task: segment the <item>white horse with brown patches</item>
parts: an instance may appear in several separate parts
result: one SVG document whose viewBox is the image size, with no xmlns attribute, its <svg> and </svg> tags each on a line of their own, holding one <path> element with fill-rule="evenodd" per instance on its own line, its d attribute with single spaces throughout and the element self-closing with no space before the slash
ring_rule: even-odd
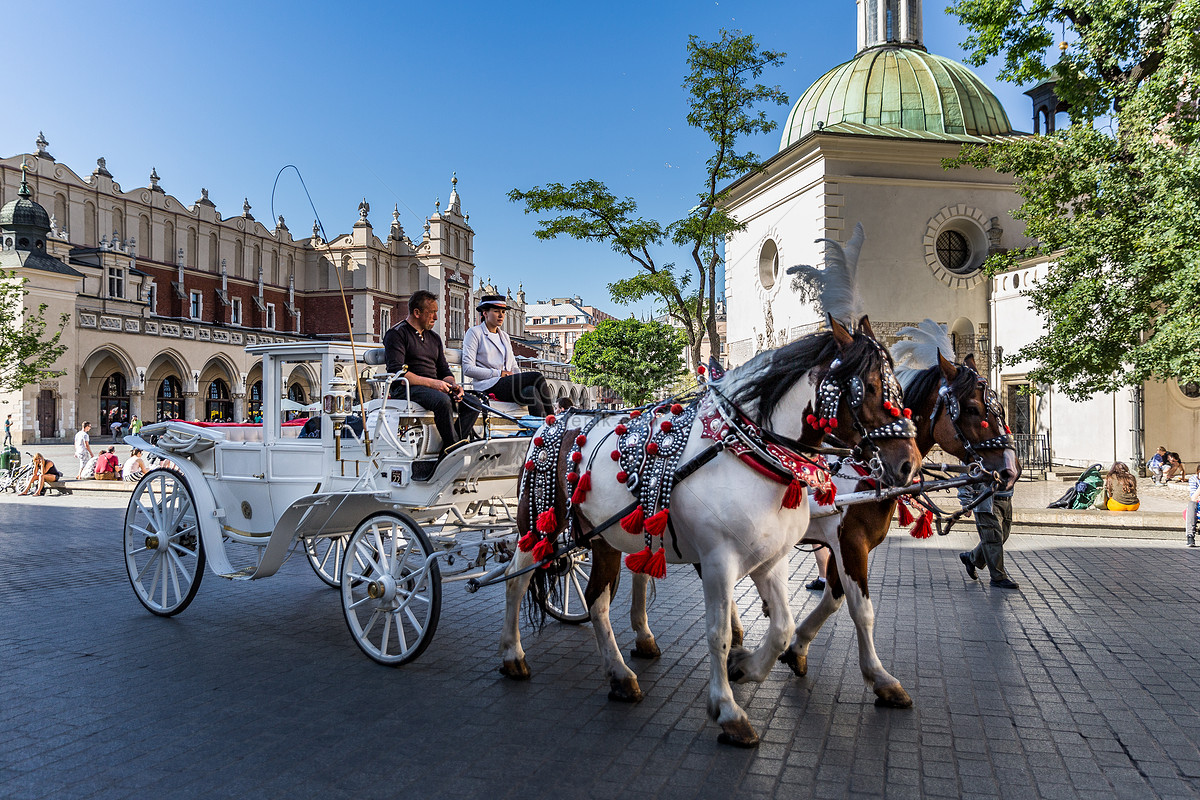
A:
<svg viewBox="0 0 1200 800">
<path fill-rule="evenodd" d="M 763 681 L 787 646 L 794 622 L 787 604 L 787 560 L 793 546 L 803 538 L 810 524 L 806 490 L 797 483 L 763 475 L 772 472 L 731 446 L 710 454 L 714 442 L 702 436 L 718 422 L 745 415 L 749 427 L 762 431 L 758 446 L 787 452 L 786 443 L 801 451 L 819 446 L 825 434 L 837 428 L 840 437 L 870 457 L 885 485 L 907 485 L 921 464 L 910 430 L 891 398 L 890 357 L 873 337 L 865 318 L 855 334 L 833 320 L 830 329 L 761 355 L 733 371 L 704 395 L 677 462 L 682 466 L 704 452 L 713 458 L 672 487 L 668 529 L 658 524 L 659 550 L 642 549 L 658 513 L 637 518 L 636 535 L 609 524 L 593 542 L 592 572 L 585 594 L 613 700 L 638 701 L 642 696 L 636 676 L 623 660 L 608 617 L 622 552 L 636 559 L 634 623 L 638 655 L 655 656 L 659 651 L 646 623 L 644 603 L 648 556 L 701 567 L 705 608 L 705 625 L 710 654 L 708 712 L 723 730 L 719 741 L 742 746 L 756 746 L 759 738 L 732 693 L 729 681 Z M 630 423 L 629 417 L 603 417 L 583 434 L 575 435 L 590 417 L 579 415 L 557 424 L 571 429 L 569 434 L 549 425 L 539 432 L 523 481 L 518 524 L 529 535 L 508 571 L 516 573 L 544 556 L 571 514 L 579 539 L 625 510 L 638 498 L 631 490 L 626 456 L 613 449 L 629 435 L 618 431 Z M 771 616 L 764 640 L 753 651 L 732 648 L 733 589 L 737 581 L 749 574 L 764 601 L 780 612 Z M 519 612 L 532 572 L 507 581 L 505 622 L 500 645 L 501 673 L 517 680 L 531 677 L 519 631 Z M 551 440 L 558 441 L 551 507 L 536 498 L 548 490 L 538 469 Z M 572 477 L 585 469 L 590 489 L 568 507 Z M 657 422 L 656 442 L 666 443 L 664 424 L 689 414 L 677 411 Z M 684 436 L 682 423 L 672 432 Z"/>
</svg>

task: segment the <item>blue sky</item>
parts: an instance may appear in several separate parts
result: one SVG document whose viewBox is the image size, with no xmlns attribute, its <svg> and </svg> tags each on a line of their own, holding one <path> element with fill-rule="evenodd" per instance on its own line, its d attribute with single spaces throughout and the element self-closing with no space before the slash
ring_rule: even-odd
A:
<svg viewBox="0 0 1200 800">
<path fill-rule="evenodd" d="M 688 34 L 714 40 L 722 27 L 753 33 L 764 48 L 787 51 L 786 64 L 762 80 L 782 86 L 793 103 L 817 77 L 855 54 L 855 2 L 669 1 L 633 3 L 425 2 L 334 3 L 296 2 L 114 3 L 46 0 L 37 4 L 37 18 L 3 23 L 16 37 L 8 64 L 13 80 L 33 88 L 10 91 L 8 110 L 0 120 L 0 154 L 30 151 L 39 130 L 45 131 L 52 155 L 86 177 L 100 155 L 124 190 L 146 185 L 151 167 L 157 168 L 163 189 L 190 204 L 205 186 L 224 217 L 239 214 L 245 196 L 260 220 L 270 220 L 272 184 L 280 167 L 291 162 L 302 171 L 328 233 L 349 231 L 360 199 L 367 198 L 377 234 L 385 237 L 397 202 L 405 230 L 416 240 L 439 195 L 444 206 L 453 173 L 476 236 L 476 275 L 515 290 L 523 282 L 531 300 L 573 294 L 619 315 L 647 308 L 613 306 L 605 286 L 635 269 L 602 244 L 534 239 L 535 219 L 505 197 L 510 189 L 588 178 L 603 179 L 616 194 L 636 197 L 644 214 L 670 222 L 693 206 L 708 153 L 705 137 L 688 127 L 682 82 Z M 924 38 L 930 51 L 961 60 L 965 32 L 938 2 L 925 3 Z M 308 235 L 314 218 L 292 173 L 283 177 L 274 204 L 297 238 Z M 990 64 L 978 70 L 1001 98 L 1016 129 L 1031 129 L 1029 104 L 1019 87 L 997 84 Z M 778 131 L 747 143 L 763 158 L 778 150 Z M 779 106 L 768 113 L 782 124 L 789 108 Z M 688 258 L 683 252 L 661 254 L 661 262 Z"/>
</svg>

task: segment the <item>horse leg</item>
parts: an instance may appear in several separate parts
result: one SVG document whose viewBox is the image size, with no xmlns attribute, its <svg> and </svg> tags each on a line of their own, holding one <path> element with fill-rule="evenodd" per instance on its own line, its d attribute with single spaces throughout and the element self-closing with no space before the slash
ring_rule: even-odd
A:
<svg viewBox="0 0 1200 800">
<path fill-rule="evenodd" d="M 797 625 L 790 645 L 778 659 L 786 665 L 799 677 L 807 674 L 807 657 L 810 645 L 826 621 L 841 608 L 844 598 L 837 570 L 827 570 L 826 586 L 817 607 L 812 611 Z M 831 557 L 831 566 L 837 557 Z"/>
<path fill-rule="evenodd" d="M 723 564 L 710 564 L 703 573 L 703 585 L 705 601 L 706 630 L 710 653 L 710 672 L 708 713 L 723 729 L 717 741 L 741 747 L 756 747 L 759 742 L 759 737 L 749 722 L 744 710 L 737 704 L 728 681 L 727 660 L 730 650 L 730 625 L 733 589 L 735 578 Z"/>
<path fill-rule="evenodd" d="M 744 641 L 744 628 L 740 618 L 739 611 L 736 604 L 731 604 L 731 648 L 742 648 Z M 699 564 L 693 564 L 699 578 L 703 579 L 702 569 Z M 764 616 L 769 616 L 769 612 L 764 601 L 763 606 Z"/>
<path fill-rule="evenodd" d="M 766 637 L 755 650 L 750 651 L 740 648 L 732 649 L 729 657 L 728 670 L 730 679 L 739 683 L 749 681 L 761 682 L 765 680 L 780 654 L 786 649 L 793 622 L 786 592 L 788 561 L 785 556 L 778 556 L 750 573 L 764 604 L 774 610 L 770 616 Z"/>
<path fill-rule="evenodd" d="M 617 577 L 621 568 L 621 553 L 598 536 L 592 543 L 592 568 L 585 594 L 595 637 L 604 665 L 604 673 L 610 680 L 609 700 L 628 702 L 640 702 L 644 696 L 639 686 L 636 675 L 624 662 L 612 627 L 609 612 Z"/>
<path fill-rule="evenodd" d="M 867 588 L 867 556 L 869 549 L 866 543 L 857 537 L 846 537 L 841 544 L 842 559 L 838 562 L 841 581 L 844 589 L 849 611 L 855 623 L 859 648 L 860 668 L 866 683 L 876 693 L 876 706 L 900 708 L 910 708 L 914 703 L 897 679 L 886 671 L 878 657 L 873 643 L 874 610 Z"/>
<path fill-rule="evenodd" d="M 516 680 L 528 680 L 531 674 L 525 659 L 525 654 L 522 647 L 519 626 L 521 604 L 532 578 L 533 573 L 529 572 L 505 582 L 505 614 L 499 650 L 502 662 L 499 672 L 506 677 Z M 534 563 L 532 554 L 517 549 L 507 572 L 515 572 Z"/>
<path fill-rule="evenodd" d="M 634 573 L 632 581 L 632 602 L 630 612 L 631 625 L 635 633 L 635 648 L 629 652 L 632 658 L 653 659 L 660 657 L 661 652 L 648 625 L 647 606 L 650 577 L 641 573 Z"/>
</svg>

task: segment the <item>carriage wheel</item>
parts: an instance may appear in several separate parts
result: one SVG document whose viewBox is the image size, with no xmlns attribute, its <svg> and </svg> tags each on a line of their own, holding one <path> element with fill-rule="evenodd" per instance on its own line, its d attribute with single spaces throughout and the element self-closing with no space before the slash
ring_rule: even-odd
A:
<svg viewBox="0 0 1200 800">
<path fill-rule="evenodd" d="M 341 586 L 341 571 L 349 534 L 336 537 L 329 538 L 323 537 L 317 537 L 306 539 L 304 543 L 305 552 L 311 567 L 320 579 L 330 587 L 337 588 Z"/>
<path fill-rule="evenodd" d="M 441 577 L 437 561 L 429 558 L 434 552 L 428 537 L 417 523 L 407 517 L 388 514 L 376 514 L 363 521 L 349 538 L 341 571 L 341 590 L 344 614 L 352 636 L 361 650 L 378 663 L 396 667 L 416 658 L 424 651 L 436 631 L 441 601 Z"/>
<path fill-rule="evenodd" d="M 546 613 L 556 620 L 569 624 L 581 624 L 590 620 L 590 615 L 585 596 L 585 589 L 590 578 L 591 564 L 591 550 L 587 549 L 576 551 L 557 560 L 549 569 L 552 574 L 555 588 L 542 604 Z M 565 540 L 565 533 L 560 535 L 558 546 L 563 547 Z"/>
<path fill-rule="evenodd" d="M 184 478 L 176 472 L 165 469 L 156 469 L 147 473 L 134 489 L 126 514 L 124 530 L 125 561 L 130 582 L 140 602 L 151 612 L 160 616 L 172 616 L 184 610 L 194 598 L 201 581 L 206 559 L 201 539 L 195 502 Z"/>
</svg>

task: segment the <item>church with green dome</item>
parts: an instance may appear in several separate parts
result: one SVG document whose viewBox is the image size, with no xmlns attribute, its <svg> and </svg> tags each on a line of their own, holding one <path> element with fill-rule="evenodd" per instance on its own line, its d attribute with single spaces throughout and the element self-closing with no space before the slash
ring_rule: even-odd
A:
<svg viewBox="0 0 1200 800">
<path fill-rule="evenodd" d="M 821 326 L 816 309 L 798 299 L 785 272 L 792 265 L 823 263 L 823 237 L 845 243 L 860 222 L 866 235 L 858 270 L 875 332 L 886 338 L 928 316 L 949 326 L 962 357 L 972 351 L 986 368 L 993 362 L 989 338 L 992 326 L 991 285 L 981 268 L 990 252 L 1032 244 L 1010 212 L 1021 204 L 1008 175 L 972 169 L 944 170 L 942 160 L 956 155 L 964 143 L 984 144 L 1026 134 L 1015 130 L 1003 106 L 986 84 L 965 65 L 928 51 L 922 40 L 922 0 L 857 0 L 858 48 L 852 58 L 826 71 L 801 93 L 781 126 L 780 150 L 765 163 L 765 171 L 744 176 L 728 187 L 727 209 L 747 227 L 729 239 L 725 248 L 729 363 L 744 363 L 759 351 L 777 347 Z"/>
</svg>

